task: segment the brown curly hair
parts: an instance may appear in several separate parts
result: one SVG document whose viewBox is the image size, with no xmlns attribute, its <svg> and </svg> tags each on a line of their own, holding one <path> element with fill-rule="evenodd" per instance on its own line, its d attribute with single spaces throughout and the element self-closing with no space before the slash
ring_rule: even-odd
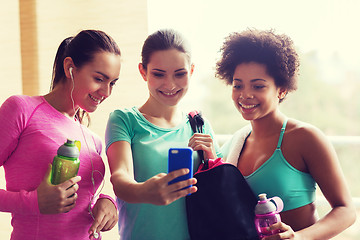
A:
<svg viewBox="0 0 360 240">
<path fill-rule="evenodd" d="M 242 63 L 254 62 L 266 65 L 267 73 L 274 78 L 277 87 L 285 87 L 288 92 L 296 90 L 297 86 L 297 78 L 299 66 L 299 58 L 292 41 L 287 35 L 281 35 L 275 34 L 273 30 L 262 31 L 255 29 L 249 29 L 239 33 L 238 32 L 232 33 L 226 38 L 220 51 L 221 53 L 221 59 L 216 64 L 216 77 L 225 81 L 225 84 L 232 85 L 233 80 L 233 76 L 236 66 Z"/>
</svg>

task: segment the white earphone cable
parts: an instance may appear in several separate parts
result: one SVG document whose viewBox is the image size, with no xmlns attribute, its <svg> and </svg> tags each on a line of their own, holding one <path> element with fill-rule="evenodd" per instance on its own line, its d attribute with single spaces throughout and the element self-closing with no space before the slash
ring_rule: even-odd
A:
<svg viewBox="0 0 360 240">
<path fill-rule="evenodd" d="M 100 194 L 105 185 L 104 176 L 99 170 L 95 170 L 91 155 L 89 146 L 84 132 L 81 123 L 79 123 L 82 135 L 84 139 L 85 143 L 87 149 L 91 164 L 91 170 L 92 168 L 91 175 L 91 180 L 93 187 L 93 196 L 90 198 L 88 207 L 88 211 L 94 221 L 95 219 L 95 218 L 92 212 L 92 204 L 93 202 Z M 76 114 L 77 110 L 75 108 L 74 100 L 73 96 L 74 86 L 74 81 L 72 73 L 70 70 L 72 82 L 72 88 L 70 94 L 71 99 L 73 108 L 75 115 L 75 117 L 78 121 Z M 99 190 L 97 192 L 96 190 L 94 177 L 94 173 L 98 173 L 101 177 L 101 186 Z M 96 233 L 93 234 L 96 239 L 99 234 L 95 232 Z M 95 143 L 94 141 L 94 145 L 96 146 Z"/>
</svg>

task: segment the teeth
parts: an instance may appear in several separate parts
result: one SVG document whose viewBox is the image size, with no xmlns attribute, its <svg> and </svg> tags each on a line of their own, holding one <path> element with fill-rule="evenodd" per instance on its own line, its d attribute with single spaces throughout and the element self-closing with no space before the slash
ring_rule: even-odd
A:
<svg viewBox="0 0 360 240">
<path fill-rule="evenodd" d="M 258 105 L 244 105 L 240 103 L 240 104 L 243 108 L 248 109 L 256 107 Z"/>
<path fill-rule="evenodd" d="M 171 96 L 176 94 L 176 92 L 175 92 L 171 93 L 173 92 L 168 93 L 166 92 L 162 92 L 164 95 Z"/>
<path fill-rule="evenodd" d="M 89 95 L 92 100 L 98 103 L 100 103 L 103 98 L 97 98 L 91 95 Z"/>
</svg>

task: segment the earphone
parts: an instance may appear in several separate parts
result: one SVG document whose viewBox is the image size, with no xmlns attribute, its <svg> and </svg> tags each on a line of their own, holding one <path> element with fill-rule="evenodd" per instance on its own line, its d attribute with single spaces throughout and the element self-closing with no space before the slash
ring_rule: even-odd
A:
<svg viewBox="0 0 360 240">
<path fill-rule="evenodd" d="M 105 183 L 103 174 L 98 170 L 96 170 L 94 169 L 94 165 L 91 157 L 89 145 L 88 145 L 85 134 L 81 125 L 81 123 L 79 126 L 81 130 L 82 136 L 83 134 L 84 139 L 87 149 L 90 159 L 92 169 L 91 174 L 91 183 L 92 181 L 94 195 L 91 198 L 89 202 L 88 209 L 89 213 L 94 220 L 95 220 L 95 217 L 93 215 L 91 207 L 94 200 L 99 195 L 103 188 Z M 69 70 L 70 75 L 72 82 L 72 88 L 70 94 L 71 99 L 73 107 L 74 112 L 76 112 L 73 95 L 74 87 L 74 83 L 73 72 L 72 74 L 73 67 L 70 67 Z M 96 191 L 95 185 L 94 174 L 95 173 L 97 173 L 101 175 L 102 180 L 102 184 L 100 184 L 100 190 Z M 94 238 L 97 239 L 100 237 L 100 233 L 94 232 L 93 235 Z"/>
<path fill-rule="evenodd" d="M 73 74 L 72 73 L 73 67 L 70 67 L 69 70 L 72 81 L 73 79 Z"/>
<path fill-rule="evenodd" d="M 74 85 L 73 72 L 72 74 L 73 67 L 70 67 L 69 69 L 70 75 L 72 82 L 72 86 L 70 95 L 72 102 L 74 112 L 76 112 L 74 102 L 73 95 Z"/>
</svg>

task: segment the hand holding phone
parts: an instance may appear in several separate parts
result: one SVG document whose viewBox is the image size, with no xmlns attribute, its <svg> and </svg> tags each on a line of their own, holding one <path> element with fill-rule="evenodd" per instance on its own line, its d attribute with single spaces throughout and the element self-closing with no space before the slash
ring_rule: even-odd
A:
<svg viewBox="0 0 360 240">
<path fill-rule="evenodd" d="M 187 147 L 185 148 L 171 148 L 169 149 L 168 158 L 168 173 L 172 172 L 172 171 L 184 168 L 188 168 L 189 169 L 189 173 L 182 176 L 176 178 L 169 182 L 169 185 L 177 182 L 182 181 L 189 179 L 193 177 L 193 151 L 191 148 Z M 190 186 L 187 187 L 191 187 L 191 184 Z"/>
</svg>

